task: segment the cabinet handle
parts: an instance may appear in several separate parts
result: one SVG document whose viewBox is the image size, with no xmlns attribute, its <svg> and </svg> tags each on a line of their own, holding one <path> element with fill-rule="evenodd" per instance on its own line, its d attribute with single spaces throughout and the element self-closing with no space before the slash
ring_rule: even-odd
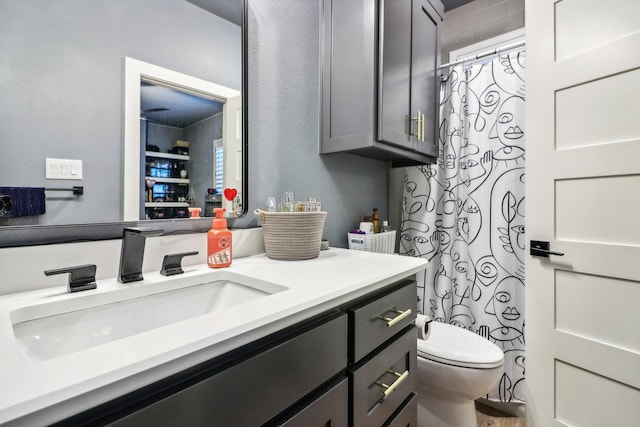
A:
<svg viewBox="0 0 640 427">
<path fill-rule="evenodd" d="M 419 142 L 424 142 L 425 140 L 424 136 L 425 114 L 420 111 L 418 111 L 415 118 L 411 118 L 416 121 L 416 130 L 414 134 L 413 134 Z"/>
<path fill-rule="evenodd" d="M 424 114 L 423 114 L 419 111 L 418 111 L 415 117 L 412 118 L 412 121 L 416 121 L 416 125 L 415 132 L 411 135 L 415 136 L 418 141 L 423 141 L 424 139 Z"/>
<path fill-rule="evenodd" d="M 406 370 L 401 374 L 392 370 L 387 370 L 387 371 L 398 378 L 390 385 L 378 381 L 374 382 L 379 386 L 385 389 L 384 394 L 383 400 L 387 398 L 409 375 L 409 371 Z"/>
<path fill-rule="evenodd" d="M 394 318 L 392 318 L 386 317 L 382 315 L 376 317 L 385 321 L 388 327 L 392 327 L 403 319 L 411 315 L 412 311 L 413 310 L 409 309 L 402 311 L 398 310 L 394 308 L 390 310 L 387 310 L 397 314 L 399 315 Z"/>
</svg>

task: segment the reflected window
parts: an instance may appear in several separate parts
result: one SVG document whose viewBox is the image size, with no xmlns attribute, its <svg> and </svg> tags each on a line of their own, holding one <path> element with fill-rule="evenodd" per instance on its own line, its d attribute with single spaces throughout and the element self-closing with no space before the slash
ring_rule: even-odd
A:
<svg viewBox="0 0 640 427">
<path fill-rule="evenodd" d="M 215 140 L 214 143 L 214 187 L 218 194 L 222 194 L 224 189 L 224 149 L 222 140 Z"/>
</svg>

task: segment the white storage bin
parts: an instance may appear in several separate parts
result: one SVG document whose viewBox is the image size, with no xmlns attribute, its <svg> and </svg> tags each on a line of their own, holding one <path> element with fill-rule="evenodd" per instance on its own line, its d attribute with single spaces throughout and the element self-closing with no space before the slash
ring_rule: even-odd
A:
<svg viewBox="0 0 640 427">
<path fill-rule="evenodd" d="M 368 234 L 348 233 L 348 239 L 349 249 L 392 254 L 394 251 L 396 231 L 392 230 L 393 231 L 384 232 L 373 234 Z"/>
</svg>

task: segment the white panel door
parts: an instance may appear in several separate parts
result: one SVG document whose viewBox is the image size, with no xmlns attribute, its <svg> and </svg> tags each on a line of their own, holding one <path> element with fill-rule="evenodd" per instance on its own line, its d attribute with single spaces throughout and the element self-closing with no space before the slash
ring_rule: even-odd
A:
<svg viewBox="0 0 640 427">
<path fill-rule="evenodd" d="M 570 426 L 640 426 L 640 0 L 527 0 L 527 100 L 526 231 L 528 240 L 550 241 L 550 250 L 565 254 L 546 257 L 528 256 L 526 265 L 526 345 L 527 427 Z"/>
</svg>

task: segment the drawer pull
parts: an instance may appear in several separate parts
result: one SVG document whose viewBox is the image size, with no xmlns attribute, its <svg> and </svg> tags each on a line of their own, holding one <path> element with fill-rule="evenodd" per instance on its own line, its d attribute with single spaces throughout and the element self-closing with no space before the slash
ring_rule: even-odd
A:
<svg viewBox="0 0 640 427">
<path fill-rule="evenodd" d="M 394 318 L 391 318 L 380 315 L 376 317 L 383 320 L 387 323 L 387 327 L 391 327 L 412 314 L 412 310 L 410 309 L 404 310 L 406 311 L 401 311 L 394 308 L 395 309 L 388 310 L 395 313 L 399 315 Z"/>
<path fill-rule="evenodd" d="M 390 385 L 377 381 L 376 380 L 376 384 L 385 389 L 383 399 L 385 399 L 406 379 L 409 375 L 408 369 L 401 374 L 392 370 L 387 370 L 387 371 L 398 378 Z"/>
</svg>

